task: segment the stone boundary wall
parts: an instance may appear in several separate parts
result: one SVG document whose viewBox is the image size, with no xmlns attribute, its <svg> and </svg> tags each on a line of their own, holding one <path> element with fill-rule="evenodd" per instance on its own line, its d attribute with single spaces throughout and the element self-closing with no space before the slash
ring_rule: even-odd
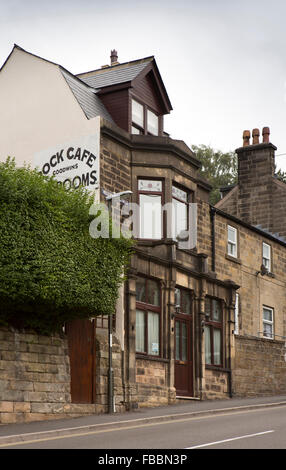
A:
<svg viewBox="0 0 286 470">
<path fill-rule="evenodd" d="M 241 397 L 253 396 L 278 395 L 286 394 L 286 350 L 284 341 L 276 341 L 254 337 L 242 336 L 235 336 L 235 359 L 233 367 L 233 386 L 234 396 Z"/>
<path fill-rule="evenodd" d="M 0 423 L 37 420 L 42 413 L 50 414 L 54 405 L 58 407 L 71 402 L 70 387 L 69 360 L 66 341 L 58 336 L 42 336 L 32 333 L 21 333 L 16 331 L 0 328 Z"/>
<path fill-rule="evenodd" d="M 71 403 L 70 382 L 70 367 L 67 338 L 58 336 L 46 336 L 38 335 L 32 332 L 19 332 L 15 330 L 0 328 L 0 424 L 36 421 L 61 418 L 73 417 L 106 412 L 107 408 L 105 404 L 79 404 Z M 104 394 L 107 395 L 107 388 Z"/>
<path fill-rule="evenodd" d="M 203 393 L 203 399 L 225 399 L 229 398 L 229 376 L 228 372 L 217 370 L 206 369 L 205 370 L 205 390 Z"/>
</svg>

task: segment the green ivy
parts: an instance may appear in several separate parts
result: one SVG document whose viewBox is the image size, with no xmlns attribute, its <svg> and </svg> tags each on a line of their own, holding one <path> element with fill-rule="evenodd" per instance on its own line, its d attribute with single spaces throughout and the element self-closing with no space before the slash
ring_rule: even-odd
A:
<svg viewBox="0 0 286 470">
<path fill-rule="evenodd" d="M 65 322 L 77 318 L 93 317 L 101 314 L 108 315 L 114 313 L 119 288 L 124 275 L 124 269 L 128 264 L 132 246 L 131 240 L 124 239 L 102 238 L 93 239 L 89 233 L 89 226 L 94 217 L 88 213 L 93 200 L 84 189 L 71 190 L 67 191 L 52 178 L 47 177 L 29 167 L 17 168 L 13 159 L 9 159 L 0 165 L 0 324 L 33 329 L 43 334 L 49 334 L 60 330 Z"/>
</svg>

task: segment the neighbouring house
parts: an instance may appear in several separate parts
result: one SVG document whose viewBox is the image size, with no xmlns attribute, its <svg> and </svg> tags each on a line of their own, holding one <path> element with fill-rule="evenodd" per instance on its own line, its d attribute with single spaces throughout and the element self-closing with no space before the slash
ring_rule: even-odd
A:
<svg viewBox="0 0 286 470">
<path fill-rule="evenodd" d="M 127 278 L 119 294 L 117 310 L 113 320 L 113 335 L 116 346 L 116 366 L 113 389 L 116 410 L 172 403 L 178 398 L 201 399 L 282 393 L 286 391 L 285 341 L 286 337 L 286 247 L 283 202 L 286 186 L 274 177 L 274 146 L 269 141 L 269 132 L 264 130 L 265 140 L 237 149 L 239 164 L 238 185 L 224 190 L 225 197 L 213 208 L 209 203 L 210 185 L 199 176 L 200 161 L 183 141 L 173 139 L 164 131 L 164 115 L 170 113 L 172 107 L 154 56 L 119 64 L 116 50 L 111 52 L 111 63 L 93 71 L 75 75 L 58 65 L 15 46 L 0 71 L 1 130 L 0 159 L 4 160 L 9 155 L 14 156 L 19 166 L 26 162 L 41 169 L 46 174 L 54 174 L 65 185 L 84 184 L 97 192 L 98 200 L 105 201 L 118 193 L 123 193 L 122 202 L 128 208 L 130 203 L 136 203 L 139 209 L 138 220 L 134 220 L 136 242 Z M 70 331 L 71 382 L 78 385 L 71 392 L 72 401 L 107 405 L 106 361 L 108 353 L 108 319 L 101 317 L 90 323 L 92 332 L 85 322 Z M 78 350 L 83 360 L 80 365 L 75 359 Z M 87 339 L 95 344 L 93 349 L 86 347 Z M 191 231 L 196 235 L 190 244 Z"/>
</svg>

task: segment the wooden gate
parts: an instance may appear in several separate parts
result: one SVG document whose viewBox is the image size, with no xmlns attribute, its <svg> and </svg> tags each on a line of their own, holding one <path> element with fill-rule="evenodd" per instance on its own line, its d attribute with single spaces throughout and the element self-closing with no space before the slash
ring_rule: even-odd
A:
<svg viewBox="0 0 286 470">
<path fill-rule="evenodd" d="M 95 366 L 96 362 L 95 339 L 95 320 L 81 319 L 79 320 L 74 320 L 66 324 L 66 330 L 68 342 L 71 374 L 71 397 L 72 403 L 95 403 Z"/>
</svg>

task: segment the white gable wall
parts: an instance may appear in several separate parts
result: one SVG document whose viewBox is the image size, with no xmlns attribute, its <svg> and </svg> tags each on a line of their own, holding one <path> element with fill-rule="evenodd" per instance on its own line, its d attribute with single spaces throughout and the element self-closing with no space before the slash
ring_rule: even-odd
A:
<svg viewBox="0 0 286 470">
<path fill-rule="evenodd" d="M 17 164 L 21 166 L 24 162 L 33 164 L 33 157 L 34 153 L 57 145 L 67 141 L 71 138 L 93 134 L 96 130 L 96 118 L 88 120 L 63 77 L 59 67 L 19 49 L 15 48 L 0 74 L 0 161 L 6 160 L 7 156 L 15 157 Z"/>
</svg>

